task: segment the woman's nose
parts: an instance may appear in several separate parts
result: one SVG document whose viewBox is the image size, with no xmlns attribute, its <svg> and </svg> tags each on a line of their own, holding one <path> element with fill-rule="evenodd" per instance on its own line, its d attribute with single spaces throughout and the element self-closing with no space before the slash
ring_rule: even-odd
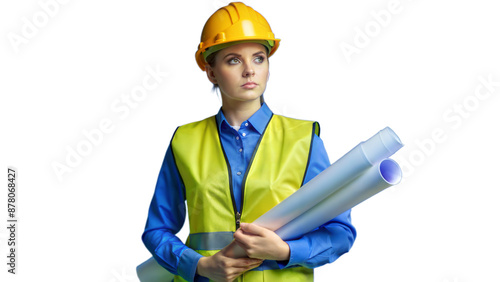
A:
<svg viewBox="0 0 500 282">
<path fill-rule="evenodd" d="M 245 63 L 245 68 L 243 73 L 243 77 L 255 76 L 255 72 L 252 66 L 250 66 L 252 65 L 247 63 L 246 65 Z"/>
</svg>

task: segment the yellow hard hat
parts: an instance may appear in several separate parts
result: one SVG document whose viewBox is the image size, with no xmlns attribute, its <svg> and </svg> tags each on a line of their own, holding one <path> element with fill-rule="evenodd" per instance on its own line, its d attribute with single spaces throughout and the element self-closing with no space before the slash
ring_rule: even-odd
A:
<svg viewBox="0 0 500 282">
<path fill-rule="evenodd" d="M 266 19 L 259 13 L 252 8 L 240 2 L 233 2 L 228 5 L 217 10 L 206 22 L 201 35 L 201 41 L 195 55 L 198 66 L 204 71 L 206 62 L 203 53 L 211 47 L 220 45 L 224 46 L 231 45 L 226 43 L 244 41 L 257 42 L 261 41 L 265 42 L 266 47 L 270 48 L 269 57 L 276 51 L 279 45 L 280 39 L 276 39 Z"/>
</svg>

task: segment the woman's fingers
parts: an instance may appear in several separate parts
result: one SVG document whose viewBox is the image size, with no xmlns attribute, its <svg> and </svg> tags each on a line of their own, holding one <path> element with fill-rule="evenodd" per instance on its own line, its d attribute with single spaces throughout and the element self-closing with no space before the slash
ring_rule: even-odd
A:
<svg viewBox="0 0 500 282">
<path fill-rule="evenodd" d="M 258 266 L 263 262 L 259 259 L 243 258 L 234 258 L 226 256 L 224 252 L 221 251 L 209 257 L 204 257 L 199 260 L 198 264 L 197 271 L 199 275 L 207 277 L 215 281 L 231 281 L 233 280 L 245 272 Z"/>
<path fill-rule="evenodd" d="M 248 257 L 255 258 L 277 260 L 286 260 L 289 258 L 290 250 L 288 244 L 272 231 L 256 225 L 247 223 L 241 223 L 241 228 L 234 233 L 235 242 L 246 252 Z"/>
<path fill-rule="evenodd" d="M 268 232 L 271 231 L 263 227 L 261 227 L 255 224 L 249 223 L 243 223 L 243 222 L 239 224 L 241 228 L 244 233 L 249 233 L 254 235 L 263 236 Z"/>
</svg>

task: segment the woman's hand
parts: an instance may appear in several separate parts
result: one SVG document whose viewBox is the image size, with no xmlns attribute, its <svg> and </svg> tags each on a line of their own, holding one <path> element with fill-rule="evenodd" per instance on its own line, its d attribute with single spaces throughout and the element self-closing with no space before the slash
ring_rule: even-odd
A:
<svg viewBox="0 0 500 282">
<path fill-rule="evenodd" d="M 289 260 L 290 252 L 288 244 L 281 239 L 275 232 L 251 223 L 241 223 L 239 228 L 234 234 L 235 241 L 240 247 L 244 249 L 249 258 L 253 258 L 275 260 Z"/>
<path fill-rule="evenodd" d="M 232 281 L 245 272 L 258 266 L 262 263 L 262 259 L 242 258 L 234 258 L 230 257 L 230 251 L 234 243 L 231 243 L 220 251 L 209 257 L 203 257 L 198 261 L 197 270 L 197 274 L 208 278 L 215 281 Z"/>
</svg>

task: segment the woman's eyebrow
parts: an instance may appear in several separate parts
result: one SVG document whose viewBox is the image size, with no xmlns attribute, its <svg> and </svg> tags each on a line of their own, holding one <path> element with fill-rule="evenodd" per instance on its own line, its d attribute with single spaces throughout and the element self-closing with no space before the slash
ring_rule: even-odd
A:
<svg viewBox="0 0 500 282">
<path fill-rule="evenodd" d="M 228 53 L 230 54 L 226 54 L 223 58 L 224 59 L 229 56 L 234 56 L 241 57 L 241 55 L 236 53 Z"/>
<path fill-rule="evenodd" d="M 241 55 L 236 53 L 230 53 L 226 54 L 223 58 L 224 59 L 229 56 L 232 56 L 241 57 Z M 255 53 L 251 56 L 255 56 L 261 54 L 266 54 L 263 51 L 259 51 Z"/>
</svg>

